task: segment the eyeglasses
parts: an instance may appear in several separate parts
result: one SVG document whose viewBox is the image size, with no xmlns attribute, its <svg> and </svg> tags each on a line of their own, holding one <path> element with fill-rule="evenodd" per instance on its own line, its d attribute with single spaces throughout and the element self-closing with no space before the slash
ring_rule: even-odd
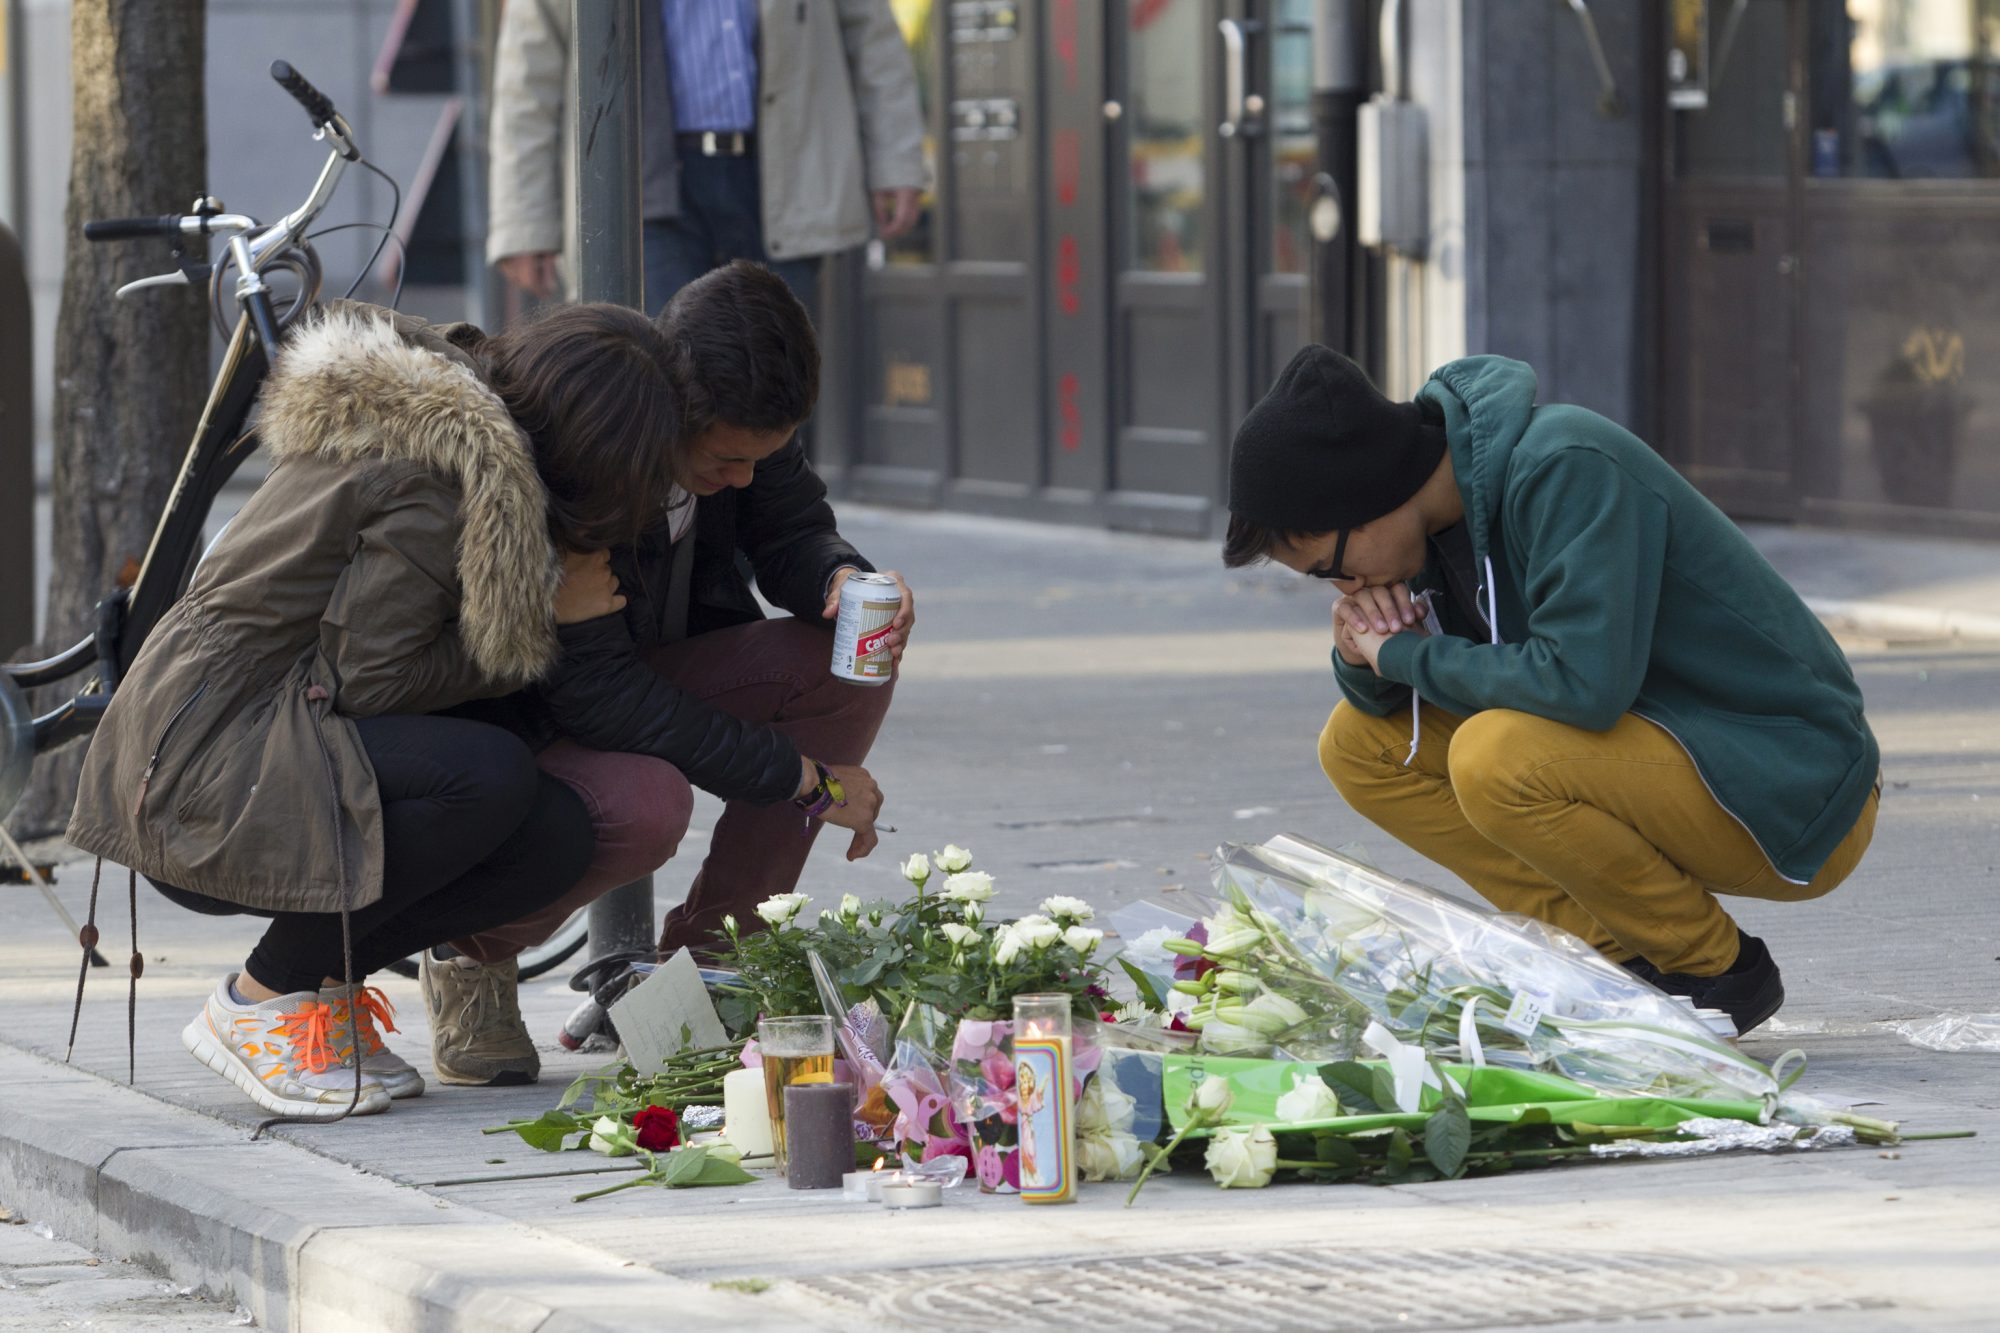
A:
<svg viewBox="0 0 2000 1333">
<path fill-rule="evenodd" d="M 1317 579 L 1347 581 L 1355 576 L 1342 572 L 1344 552 L 1350 530 L 1341 528 L 1338 532 L 1332 558 L 1324 569 L 1307 570 L 1309 576 Z"/>
</svg>

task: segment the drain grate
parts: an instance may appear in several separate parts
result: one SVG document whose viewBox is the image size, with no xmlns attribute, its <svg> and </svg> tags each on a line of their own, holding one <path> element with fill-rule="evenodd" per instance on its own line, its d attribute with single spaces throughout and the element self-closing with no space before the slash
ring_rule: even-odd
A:
<svg viewBox="0 0 2000 1333">
<path fill-rule="evenodd" d="M 1058 1264 L 969 1265 L 798 1280 L 794 1285 L 807 1295 L 889 1323 L 968 1329 L 1028 1327 L 1146 1330 L 1150 1333 L 1273 1333 L 1277 1330 L 1452 1329 L 1779 1315 L 1889 1308 L 1890 1302 L 1846 1299 L 1809 1275 L 1748 1273 L 1693 1258 L 1629 1253 L 1519 1251 L 1473 1248 L 1410 1250 L 1297 1247 L 1270 1251 L 1232 1251 L 1085 1260 Z"/>
</svg>

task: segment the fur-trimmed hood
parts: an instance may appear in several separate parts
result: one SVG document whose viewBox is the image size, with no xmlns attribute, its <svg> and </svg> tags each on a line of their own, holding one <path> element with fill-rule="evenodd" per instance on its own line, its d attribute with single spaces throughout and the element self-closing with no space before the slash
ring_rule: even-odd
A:
<svg viewBox="0 0 2000 1333">
<path fill-rule="evenodd" d="M 413 462 L 453 482 L 462 493 L 456 565 L 463 597 L 458 632 L 472 661 L 495 680 L 517 684 L 541 677 L 554 662 L 558 651 L 552 607 L 561 569 L 546 522 L 547 496 L 526 437 L 462 348 L 480 336 L 462 325 L 449 336 L 419 321 L 365 305 L 336 302 L 290 336 L 263 390 L 259 433 L 274 462 L 311 456 L 346 465 L 375 460 Z"/>
</svg>

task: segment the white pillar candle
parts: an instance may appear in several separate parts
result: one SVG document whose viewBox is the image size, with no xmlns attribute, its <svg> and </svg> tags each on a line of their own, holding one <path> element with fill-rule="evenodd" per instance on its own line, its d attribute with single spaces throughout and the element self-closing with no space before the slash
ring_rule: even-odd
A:
<svg viewBox="0 0 2000 1333">
<path fill-rule="evenodd" d="M 885 1182 L 897 1173 L 878 1170 L 848 1172 L 843 1175 L 843 1197 L 847 1200 L 861 1202 L 880 1202 Z"/>
<path fill-rule="evenodd" d="M 763 1073 L 760 1068 L 747 1068 L 729 1072 L 723 1078 L 724 1136 L 744 1157 L 769 1157 L 773 1151 L 772 1131 Z"/>
</svg>

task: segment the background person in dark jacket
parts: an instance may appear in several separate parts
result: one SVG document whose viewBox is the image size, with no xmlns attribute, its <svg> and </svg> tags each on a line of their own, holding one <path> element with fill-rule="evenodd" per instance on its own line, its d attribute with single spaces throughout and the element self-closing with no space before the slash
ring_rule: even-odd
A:
<svg viewBox="0 0 2000 1333">
<path fill-rule="evenodd" d="M 517 700 L 536 738 L 559 738 L 541 754 L 541 765 L 583 793 L 596 814 L 599 860 L 565 897 L 523 921 L 454 942 L 457 959 L 427 955 L 422 974 L 434 1017 L 468 1012 L 456 996 L 486 987 L 520 950 L 547 938 L 571 912 L 631 877 L 633 865 L 669 859 L 685 833 L 696 786 L 727 802 L 686 900 L 666 916 L 659 948 L 707 950 L 725 913 L 754 930 L 756 903 L 795 887 L 822 820 L 805 817 L 824 765 L 845 788 L 848 802 L 821 817 L 852 831 L 850 861 L 873 851 L 882 794 L 862 764 L 891 702 L 893 685 L 859 686 L 831 676 L 832 620 L 847 575 L 874 568 L 839 534 L 825 491 L 793 435 L 817 399 L 819 355 L 811 322 L 783 281 L 761 266 L 738 260 L 689 284 L 661 315 L 685 403 L 683 497 L 635 544 L 610 553 L 624 603 L 620 613 L 561 629 L 562 661 L 540 685 Z M 474 1045 L 531 1061 L 534 1047 L 511 1004 L 474 1005 L 463 1022 L 486 1029 Z M 915 617 L 906 586 L 890 644 L 898 661 Z M 766 600 L 790 614 L 766 620 L 742 573 L 746 564 Z M 512 990 L 511 970 L 496 983 Z"/>
<path fill-rule="evenodd" d="M 1240 427 L 1232 451 L 1226 565 L 1269 559 L 1336 584 L 1334 669 L 1343 695 L 1319 739 L 1322 767 L 1353 808 L 1464 880 L 1496 906 L 1563 927 L 1661 988 L 1728 1012 L 1743 1032 L 1768 1019 L 1784 1000 L 1780 972 L 1760 939 L 1742 933 L 1717 900 L 1718 893 L 1794 902 L 1827 894 L 1853 871 L 1872 838 L 1881 762 L 1851 670 L 1833 638 L 1734 525 L 1645 444 L 1608 420 L 1573 406 L 1536 406 L 1533 370 L 1503 357 L 1473 357 L 1438 369 L 1413 403 L 1388 402 L 1353 363 L 1321 346 L 1303 349 Z"/>
</svg>

